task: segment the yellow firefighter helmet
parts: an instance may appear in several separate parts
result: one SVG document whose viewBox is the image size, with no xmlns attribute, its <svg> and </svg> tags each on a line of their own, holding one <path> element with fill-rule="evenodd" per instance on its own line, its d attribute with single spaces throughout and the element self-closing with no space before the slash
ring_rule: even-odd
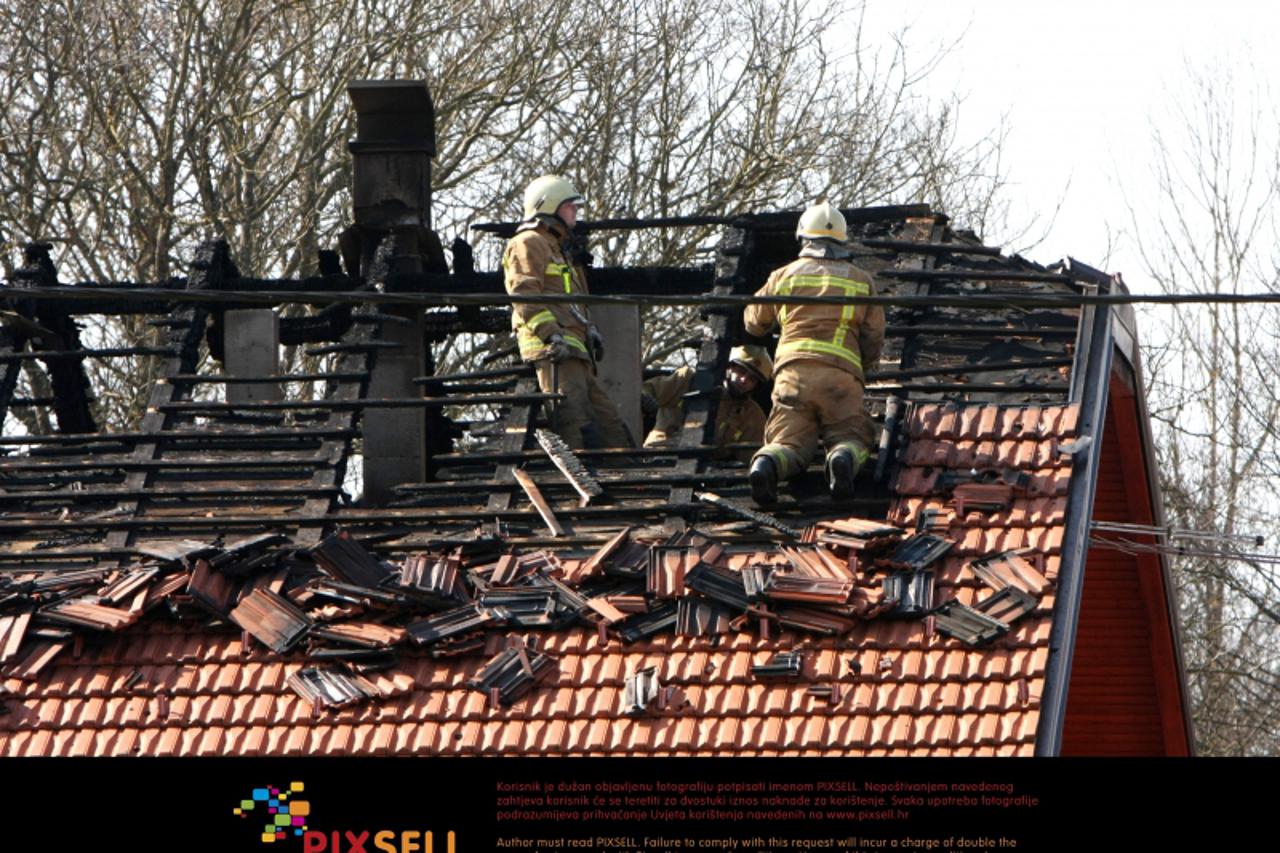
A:
<svg viewBox="0 0 1280 853">
<path fill-rule="evenodd" d="M 774 371 L 772 359 L 763 347 L 753 346 L 737 346 L 731 352 L 729 362 L 743 367 L 755 374 L 764 382 L 772 381 Z"/>
</svg>

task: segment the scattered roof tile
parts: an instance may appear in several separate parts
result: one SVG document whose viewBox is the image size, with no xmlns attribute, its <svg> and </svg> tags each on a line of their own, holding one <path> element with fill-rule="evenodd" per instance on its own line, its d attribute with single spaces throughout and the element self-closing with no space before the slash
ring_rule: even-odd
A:
<svg viewBox="0 0 1280 853">
<path fill-rule="evenodd" d="M 265 589 L 257 589 L 242 599 L 229 615 L 230 619 L 269 648 L 280 653 L 287 651 L 306 635 L 312 624 L 310 619 L 298 608 L 282 597 Z"/>
</svg>

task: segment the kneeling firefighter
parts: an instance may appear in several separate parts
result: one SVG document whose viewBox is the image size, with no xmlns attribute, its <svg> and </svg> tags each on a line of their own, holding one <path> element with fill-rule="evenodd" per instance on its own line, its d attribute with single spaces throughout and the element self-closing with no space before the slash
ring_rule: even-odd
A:
<svg viewBox="0 0 1280 853">
<path fill-rule="evenodd" d="M 856 474 L 867 459 L 875 437 L 874 424 L 863 402 L 864 370 L 878 362 L 883 342 L 885 321 L 882 307 L 832 303 L 828 304 L 752 304 L 744 310 L 746 333 L 759 339 L 778 327 L 782 329 L 776 351 L 772 409 L 765 428 L 765 445 L 753 457 L 749 475 L 753 499 L 760 504 L 776 502 L 778 483 L 805 471 L 820 440 L 826 449 L 826 477 L 833 498 L 852 497 Z M 796 234 L 801 244 L 798 259 L 773 272 L 757 296 L 856 297 L 875 293 L 872 275 L 851 262 L 846 222 L 840 211 L 825 202 L 810 207 L 801 215 Z"/>
</svg>

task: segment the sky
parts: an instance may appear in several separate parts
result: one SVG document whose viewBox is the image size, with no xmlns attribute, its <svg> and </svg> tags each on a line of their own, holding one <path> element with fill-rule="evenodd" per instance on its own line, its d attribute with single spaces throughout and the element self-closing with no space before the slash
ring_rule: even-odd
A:
<svg viewBox="0 0 1280 853">
<path fill-rule="evenodd" d="M 925 58 L 940 45 L 962 40 L 929 79 L 928 88 L 941 98 L 952 92 L 962 95 L 961 134 L 978 139 L 1006 117 L 1009 130 L 1005 152 L 1015 221 L 1022 223 L 1039 214 L 1044 239 L 1025 254 L 1034 261 L 1049 263 L 1068 256 L 1121 273 L 1132 291 L 1146 290 L 1128 225 L 1127 202 L 1140 206 L 1149 199 L 1152 120 L 1158 121 L 1185 91 L 1187 64 L 1234 66 L 1237 79 L 1280 79 L 1280 53 L 1273 46 L 1280 33 L 1280 3 L 1235 1 L 1076 0 L 1070 4 L 1027 0 L 868 0 L 863 37 L 869 44 L 906 26 L 909 51 Z M 1043 226 L 1059 200 L 1062 206 L 1046 234 Z"/>
</svg>

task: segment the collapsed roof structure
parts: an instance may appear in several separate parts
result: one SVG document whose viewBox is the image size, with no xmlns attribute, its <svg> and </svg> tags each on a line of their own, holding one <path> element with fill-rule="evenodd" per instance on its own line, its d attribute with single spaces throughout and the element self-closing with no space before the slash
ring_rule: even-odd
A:
<svg viewBox="0 0 1280 853">
<path fill-rule="evenodd" d="M 1158 553 L 1115 550 L 1090 532 L 1103 519 L 1153 530 L 1162 520 L 1132 311 L 1081 303 L 1080 294 L 1124 292 L 1120 280 L 1073 261 L 1046 268 L 985 245 L 924 205 L 844 210 L 863 264 L 890 300 L 885 354 L 866 394 L 885 429 L 875 462 L 860 475 L 858 499 L 833 506 L 816 471 L 765 515 L 750 506 L 744 466 L 715 459 L 709 436 L 727 357 L 740 328 L 741 302 L 794 253 L 794 213 L 586 223 L 582 230 L 720 226 L 712 266 L 592 269 L 593 308 L 611 324 L 613 386 L 627 411 L 639 389 L 639 300 L 701 302 L 705 324 L 683 430 L 674 448 L 567 452 L 543 428 L 556 396 L 539 392 L 528 367 L 513 361 L 453 375 L 435 371 L 432 349 L 455 334 L 504 335 L 510 327 L 499 274 L 472 270 L 466 244 L 455 245 L 451 272 L 429 223 L 433 113 L 423 85 L 356 83 L 356 224 L 343 243 L 347 272 L 326 252 L 317 278 L 283 281 L 242 275 L 222 242 L 201 245 L 185 278 L 143 288 L 123 282 L 59 286 L 47 244 L 28 245 L 24 267 L 1 290 L 9 309 L 0 330 L 0 417 L 15 406 L 47 408 L 59 428 L 47 434 L 4 433 L 0 446 L 0 755 L 480 755 L 951 755 L 1186 754 L 1193 749 L 1168 567 Z M 139 428 L 124 433 L 96 429 L 86 360 L 159 358 L 160 375 Z M 157 330 L 155 345 L 104 350 L 80 343 L 79 317 L 140 314 Z M 325 364 L 315 373 L 279 375 L 271 366 L 281 345 L 304 347 Z M 55 388 L 50 399 L 16 399 L 18 372 L 39 360 Z M 361 461 L 366 495 L 357 504 L 344 491 L 348 465 Z M 292 302 L 315 306 L 305 318 L 273 311 Z"/>
</svg>

